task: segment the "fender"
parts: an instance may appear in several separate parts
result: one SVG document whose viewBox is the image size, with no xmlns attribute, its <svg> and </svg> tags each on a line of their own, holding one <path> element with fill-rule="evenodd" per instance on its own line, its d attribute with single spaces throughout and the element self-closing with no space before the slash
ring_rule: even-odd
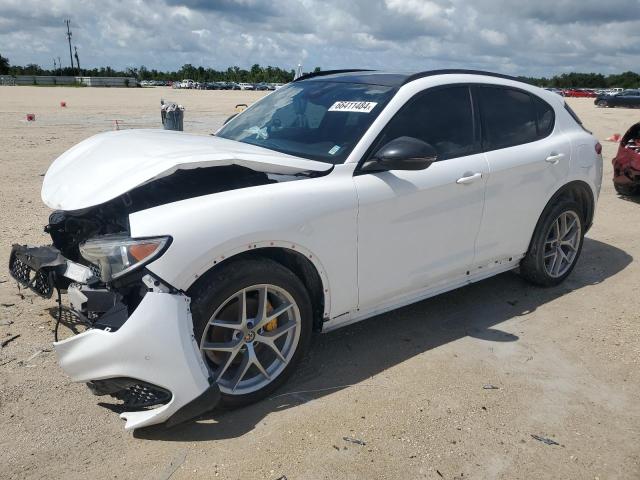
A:
<svg viewBox="0 0 640 480">
<path fill-rule="evenodd" d="M 271 241 L 258 241 L 254 243 L 250 243 L 245 246 L 241 246 L 228 250 L 204 264 L 194 276 L 194 280 L 186 289 L 190 288 L 202 276 L 218 265 L 231 261 L 239 255 L 246 252 L 255 252 L 259 254 L 261 249 L 274 248 L 278 248 L 289 251 L 300 253 L 311 262 L 322 283 L 322 287 L 324 303 L 323 319 L 330 319 L 331 294 L 331 290 L 327 274 L 319 258 L 308 249 L 298 243 L 279 240 Z"/>
<path fill-rule="evenodd" d="M 351 174 L 352 168 L 338 166 L 328 176 L 250 187 L 191 198 L 133 213 L 129 217 L 131 235 L 138 238 L 165 235 L 173 237 L 171 244 L 165 253 L 147 266 L 149 270 L 179 290 L 185 291 L 206 272 L 219 263 L 241 253 L 261 248 L 284 248 L 303 253 L 316 269 L 328 297 L 325 302 L 325 316 L 332 312 L 340 313 L 351 310 L 357 303 L 357 198 Z"/>
<path fill-rule="evenodd" d="M 527 252 L 530 250 L 533 237 L 539 225 L 543 220 L 546 213 L 555 204 L 557 200 L 563 196 L 567 196 L 578 202 L 583 207 L 585 218 L 585 233 L 589 230 L 593 222 L 593 218 L 596 204 L 594 199 L 596 199 L 593 187 L 583 180 L 573 180 L 564 185 L 553 194 L 539 215 L 538 220 L 532 232 Z"/>
</svg>

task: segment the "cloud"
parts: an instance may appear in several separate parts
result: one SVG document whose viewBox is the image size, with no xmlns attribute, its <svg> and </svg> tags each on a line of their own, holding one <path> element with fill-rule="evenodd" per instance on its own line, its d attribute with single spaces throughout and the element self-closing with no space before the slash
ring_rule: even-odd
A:
<svg viewBox="0 0 640 480">
<path fill-rule="evenodd" d="M 51 67 L 53 57 L 69 58 L 63 19 L 70 18 L 73 32 L 73 44 L 77 45 L 82 65 L 89 67 L 110 65 L 117 68 L 144 65 L 150 68 L 173 70 L 186 63 L 216 68 L 238 65 L 245 68 L 255 63 L 292 69 L 302 60 L 305 68 L 370 68 L 411 71 L 439 68 L 473 68 L 528 75 L 551 75 L 573 70 L 609 73 L 637 68 L 637 60 L 640 56 L 640 11 L 637 0 L 539 0 L 533 2 L 507 2 L 496 0 L 284 0 L 273 1 L 253 0 L 103 0 L 99 2 L 74 2 L 70 0 L 3 0 L 0 4 L 0 52 L 14 64 L 37 63 Z"/>
</svg>

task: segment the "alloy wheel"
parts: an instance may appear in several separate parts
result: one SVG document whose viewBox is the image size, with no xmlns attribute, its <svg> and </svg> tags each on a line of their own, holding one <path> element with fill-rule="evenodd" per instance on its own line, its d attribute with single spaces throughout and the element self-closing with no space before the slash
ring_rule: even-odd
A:
<svg viewBox="0 0 640 480">
<path fill-rule="evenodd" d="M 547 234 L 544 246 L 544 265 L 546 273 L 553 278 L 557 278 L 563 276 L 572 266 L 577 256 L 581 238 L 581 224 L 577 213 L 570 210 L 561 213 L 551 225 Z"/>
<path fill-rule="evenodd" d="M 273 381 L 286 367 L 294 355 L 300 339 L 301 319 L 299 308 L 292 296 L 283 288 L 269 284 L 259 284 L 242 289 L 223 302 L 209 319 L 200 343 L 202 355 L 221 391 L 226 394 L 235 395 L 249 394 L 263 388 Z"/>
</svg>

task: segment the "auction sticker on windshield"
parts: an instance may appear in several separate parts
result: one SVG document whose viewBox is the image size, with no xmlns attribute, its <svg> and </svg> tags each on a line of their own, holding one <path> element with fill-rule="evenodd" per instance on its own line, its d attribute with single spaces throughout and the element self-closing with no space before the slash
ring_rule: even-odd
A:
<svg viewBox="0 0 640 480">
<path fill-rule="evenodd" d="M 327 111 L 357 112 L 366 113 L 370 113 L 377 104 L 377 102 L 355 101 L 336 101 Z"/>
</svg>

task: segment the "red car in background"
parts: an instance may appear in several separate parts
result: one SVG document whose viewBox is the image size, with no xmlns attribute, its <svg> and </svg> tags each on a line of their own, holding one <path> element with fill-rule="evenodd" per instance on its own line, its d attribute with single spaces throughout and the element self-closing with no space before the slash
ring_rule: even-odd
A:
<svg viewBox="0 0 640 480">
<path fill-rule="evenodd" d="M 563 96 L 568 97 L 577 97 L 590 98 L 595 97 L 598 95 L 593 91 L 589 90 L 575 89 L 566 89 L 564 90 L 563 91 Z"/>
<path fill-rule="evenodd" d="M 613 183 L 617 192 L 622 195 L 632 195 L 640 193 L 640 123 L 635 123 L 626 133 L 621 139 L 616 157 L 612 160 L 614 171 Z"/>
</svg>

